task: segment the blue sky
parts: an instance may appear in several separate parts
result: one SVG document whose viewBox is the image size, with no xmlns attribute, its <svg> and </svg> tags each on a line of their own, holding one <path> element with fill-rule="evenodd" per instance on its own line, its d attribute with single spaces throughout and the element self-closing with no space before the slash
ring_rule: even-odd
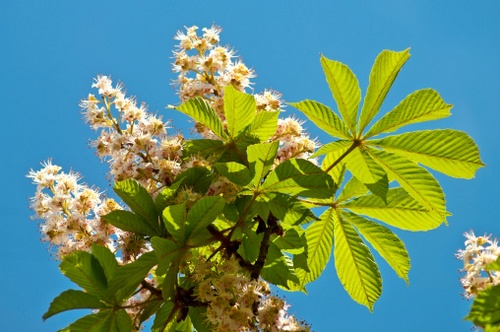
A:
<svg viewBox="0 0 500 332">
<path fill-rule="evenodd" d="M 454 104 L 451 117 L 425 126 L 429 128 L 452 128 L 468 132 L 478 144 L 487 167 L 479 170 L 475 179 L 469 181 L 437 176 L 447 194 L 448 208 L 453 214 L 448 225 L 427 233 L 397 232 L 407 245 L 412 261 L 409 288 L 377 257 L 384 281 L 383 294 L 371 313 L 351 300 L 340 285 L 331 261 L 321 278 L 309 287 L 309 295 L 285 294 L 297 316 L 311 323 L 315 331 L 469 331 L 472 325 L 462 320 L 471 305 L 460 296 L 459 273 L 460 264 L 453 255 L 463 244 L 463 232 L 473 229 L 479 234 L 492 233 L 500 237 L 498 214 L 500 160 L 495 135 L 499 129 L 498 103 L 500 68 L 500 1 L 386 1 L 246 1 L 114 1 L 17 1 L 0 2 L 0 90 L 4 128 L 0 133 L 4 156 L 0 202 L 4 254 L 0 266 L 2 329 L 6 331 L 54 331 L 65 326 L 80 315 L 66 313 L 42 323 L 41 316 L 56 295 L 74 286 L 64 278 L 40 241 L 36 223 L 31 221 L 27 198 L 35 191 L 25 174 L 49 157 L 67 170 L 71 168 L 85 176 L 85 182 L 109 191 L 111 185 L 105 177 L 106 168 L 87 145 L 96 134 L 83 124 L 77 103 L 89 93 L 92 80 L 97 74 L 108 74 L 124 83 L 128 92 L 174 121 L 176 128 L 187 129 L 187 118 L 165 111 L 165 105 L 178 103 L 170 82 L 174 77 L 170 69 L 170 57 L 176 31 L 190 25 L 209 26 L 213 23 L 222 27 L 222 43 L 232 45 L 257 74 L 255 92 L 270 88 L 280 91 L 287 102 L 309 98 L 334 106 L 319 63 L 319 54 L 347 63 L 356 74 L 364 91 L 371 66 L 377 54 L 384 49 L 400 50 L 410 47 L 412 56 L 398 77 L 382 109 L 387 112 L 409 93 L 417 89 L 431 87 L 439 91 L 446 102 Z M 305 125 L 314 136 L 326 142 L 326 137 L 309 122 Z M 287 114 L 299 113 L 288 107 Z"/>
</svg>

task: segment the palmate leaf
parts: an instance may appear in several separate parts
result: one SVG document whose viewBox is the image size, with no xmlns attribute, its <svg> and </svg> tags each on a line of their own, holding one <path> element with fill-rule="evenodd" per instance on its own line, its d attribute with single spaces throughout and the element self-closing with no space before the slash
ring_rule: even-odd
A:
<svg viewBox="0 0 500 332">
<path fill-rule="evenodd" d="M 371 71 L 370 75 L 368 88 L 366 93 L 361 111 L 359 122 L 359 133 L 363 132 L 365 128 L 377 114 L 388 92 L 402 67 L 410 56 L 409 49 L 399 52 L 385 50 L 380 53 L 376 59 Z"/>
<path fill-rule="evenodd" d="M 334 224 L 336 221 L 336 213 L 334 209 L 330 208 L 321 215 L 318 220 L 314 222 L 306 229 L 305 234 L 307 245 L 307 266 L 309 270 L 297 269 L 296 272 L 299 282 L 295 284 L 290 281 L 288 285 L 290 290 L 298 290 L 305 291 L 305 286 L 306 284 L 315 280 L 319 277 L 325 268 L 331 256 L 334 237 Z"/>
<path fill-rule="evenodd" d="M 370 251 L 363 242 L 350 223 L 346 221 L 336 211 L 337 215 L 335 222 L 334 233 L 335 242 L 334 249 L 335 265 L 339 279 L 353 300 L 368 307 L 372 312 L 374 304 L 381 294 L 382 288 L 382 282 L 379 270 Z"/>
<path fill-rule="evenodd" d="M 473 178 L 475 173 L 479 168 L 484 166 L 480 158 L 478 148 L 474 141 L 465 133 L 459 131 L 448 129 L 441 130 L 440 129 L 411 132 L 399 135 L 391 136 L 381 139 L 368 141 L 367 143 L 374 146 L 380 147 L 387 151 L 403 156 L 409 159 L 422 164 L 449 176 L 468 179 Z"/>
<path fill-rule="evenodd" d="M 158 235 L 159 231 L 152 227 L 144 218 L 129 211 L 123 210 L 115 210 L 101 217 L 107 222 L 112 225 L 125 231 L 132 232 L 142 235 Z"/>
<path fill-rule="evenodd" d="M 438 227 L 442 222 L 441 216 L 425 208 L 419 203 L 402 188 L 390 188 L 387 194 L 387 202 L 382 201 L 379 197 L 373 194 L 368 194 L 346 202 L 339 202 L 340 206 L 358 214 L 367 216 L 384 222 L 389 225 L 405 230 L 414 231 L 426 231 Z"/>
<path fill-rule="evenodd" d="M 331 60 L 321 56 L 320 61 L 333 97 L 337 104 L 338 109 L 345 123 L 352 133 L 355 133 L 358 108 L 361 98 L 361 93 L 357 79 L 348 66 L 337 61 Z"/>
<path fill-rule="evenodd" d="M 305 100 L 300 102 L 290 103 L 289 104 L 303 112 L 314 124 L 324 131 L 332 136 L 346 139 L 350 139 L 352 135 L 344 122 L 327 106 L 313 100 Z"/>
<path fill-rule="evenodd" d="M 267 256 L 266 261 L 261 273 L 262 278 L 271 283 L 275 285 L 287 288 L 289 282 L 297 284 L 299 280 L 293 268 L 293 263 L 292 259 L 288 256 L 284 255 L 275 243 L 271 243 L 269 247 L 269 251 Z"/>
<path fill-rule="evenodd" d="M 226 120 L 228 132 L 233 139 L 247 126 L 251 124 L 254 118 L 256 110 L 256 102 L 254 96 L 236 90 L 230 83 L 224 89 L 224 112 Z"/>
<path fill-rule="evenodd" d="M 389 229 L 379 224 L 352 213 L 343 213 L 344 218 L 352 224 L 357 230 L 373 247 L 386 261 L 393 269 L 399 277 L 409 283 L 408 277 L 408 273 L 411 267 L 409 255 L 403 242 Z"/>
<path fill-rule="evenodd" d="M 245 186 L 249 184 L 252 179 L 252 176 L 249 169 L 244 165 L 239 163 L 233 162 L 228 162 L 226 163 L 216 163 L 214 166 L 220 174 L 227 178 L 232 182 L 240 186 Z"/>
<path fill-rule="evenodd" d="M 435 90 L 429 89 L 422 89 L 414 92 L 407 96 L 401 103 L 375 123 L 371 129 L 364 135 L 365 139 L 376 135 L 380 133 L 386 133 L 394 131 L 403 126 L 414 123 L 444 118 L 449 116 L 452 105 L 446 104 Z"/>
<path fill-rule="evenodd" d="M 445 223 L 447 214 L 445 203 L 445 197 L 441 187 L 435 178 L 425 169 L 413 162 L 403 157 L 383 151 L 377 150 L 369 147 L 367 150 L 374 160 L 382 166 L 389 176 L 389 178 L 395 180 L 416 200 L 426 209 L 440 217 Z"/>
</svg>

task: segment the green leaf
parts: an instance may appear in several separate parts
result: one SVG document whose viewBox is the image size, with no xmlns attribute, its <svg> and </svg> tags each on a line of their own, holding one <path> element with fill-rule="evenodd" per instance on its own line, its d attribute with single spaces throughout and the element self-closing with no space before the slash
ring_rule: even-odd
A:
<svg viewBox="0 0 500 332">
<path fill-rule="evenodd" d="M 163 221 L 168 232 L 172 236 L 176 242 L 183 244 L 187 238 L 186 231 L 187 214 L 185 202 L 181 204 L 171 205 L 165 208 L 163 212 Z"/>
<path fill-rule="evenodd" d="M 244 227 L 241 227 L 241 244 L 239 247 L 237 252 L 246 260 L 252 263 L 256 261 L 258 258 L 260 250 L 260 245 L 263 239 L 263 233 L 256 234 L 255 227 L 249 222 L 244 225 Z"/>
<path fill-rule="evenodd" d="M 495 286 L 492 286 L 480 291 L 474 300 L 470 312 L 465 319 L 472 321 L 476 325 L 482 327 L 487 331 L 498 331 L 500 328 L 500 284 Z"/>
<path fill-rule="evenodd" d="M 278 236 L 272 241 L 279 249 L 295 254 L 303 253 L 307 246 L 307 240 L 304 231 L 299 227 L 290 228 L 286 230 L 283 236 Z"/>
<path fill-rule="evenodd" d="M 220 140 L 204 139 L 192 139 L 184 142 L 183 157 L 186 159 L 193 155 L 211 156 L 216 155 L 216 156 L 221 155 L 226 150 L 226 146 L 224 146 L 224 142 Z"/>
<path fill-rule="evenodd" d="M 414 92 L 406 97 L 401 103 L 375 123 L 372 128 L 368 131 L 364 137 L 366 138 L 374 136 L 383 132 L 387 133 L 392 132 L 406 125 L 416 123 L 444 118 L 449 116 L 452 105 L 446 104 L 435 90 L 429 89 L 422 89 Z"/>
<path fill-rule="evenodd" d="M 344 152 L 352 145 L 352 141 L 350 140 L 336 140 L 338 141 L 331 142 L 321 146 L 311 157 L 316 157 L 324 154 L 328 154 L 340 151 L 343 151 L 338 155 L 340 155 Z"/>
<path fill-rule="evenodd" d="M 426 231 L 438 227 L 442 222 L 442 217 L 435 213 L 425 208 L 412 197 L 402 188 L 390 188 L 387 194 L 387 204 L 377 196 L 373 194 L 366 195 L 341 204 L 341 206 L 359 214 L 365 215 L 382 221 L 390 225 L 401 229 L 413 231 Z"/>
<path fill-rule="evenodd" d="M 104 271 L 107 280 L 111 280 L 110 279 L 118 268 L 119 265 L 114 254 L 106 247 L 95 244 L 92 247 L 92 254 L 99 262 Z"/>
<path fill-rule="evenodd" d="M 336 151 L 328 153 L 325 157 L 322 162 L 321 168 L 328 173 L 336 184 L 342 184 L 346 170 L 345 161 L 339 158 L 350 149 L 352 149 L 352 146 L 349 147 L 345 147 Z"/>
<path fill-rule="evenodd" d="M 296 284 L 300 282 L 293 268 L 293 262 L 291 258 L 283 254 L 279 248 L 274 243 L 270 243 L 269 249 L 265 264 L 261 272 L 261 275 L 263 279 L 275 285 L 284 287 L 288 289 L 288 284 L 292 283 Z"/>
<path fill-rule="evenodd" d="M 345 185 L 337 199 L 337 202 L 342 202 L 358 196 L 367 194 L 369 189 L 359 180 L 354 176 L 353 176 Z"/>
<path fill-rule="evenodd" d="M 117 311 L 115 311 L 111 310 L 103 310 L 97 313 L 84 316 L 58 332 L 128 332 L 132 331 L 132 322 L 129 315 L 126 312 L 124 308 Z"/>
<path fill-rule="evenodd" d="M 308 265 L 309 272 L 298 268 L 296 272 L 299 279 L 298 284 L 289 283 L 290 289 L 293 290 L 304 290 L 306 284 L 315 280 L 319 277 L 325 268 L 328 261 L 329 261 L 332 250 L 334 234 L 334 226 L 336 215 L 334 208 L 330 208 L 323 213 L 318 220 L 314 222 L 306 229 L 305 234 L 307 242 L 307 263 L 302 265 Z"/>
<path fill-rule="evenodd" d="M 153 237 L 151 240 L 151 244 L 157 256 L 158 266 L 156 270 L 157 275 L 165 276 L 162 285 L 162 295 L 163 299 L 170 299 L 174 298 L 177 284 L 177 277 L 179 270 L 179 265 L 181 257 L 184 255 L 186 249 L 181 245 L 170 240 L 158 237 Z"/>
<path fill-rule="evenodd" d="M 52 301 L 48 310 L 43 316 L 43 321 L 50 317 L 54 315 L 68 310 L 79 309 L 95 309 L 106 308 L 106 304 L 102 302 L 95 296 L 91 294 L 81 291 L 77 290 L 66 290 L 59 295 Z"/>
<path fill-rule="evenodd" d="M 232 138 L 235 138 L 243 129 L 251 124 L 254 118 L 256 110 L 256 102 L 253 96 L 237 90 L 230 84 L 224 88 L 224 112 L 226 119 L 227 127 L 228 131 Z"/>
<path fill-rule="evenodd" d="M 348 66 L 337 61 L 327 59 L 323 56 L 320 57 L 321 64 L 334 99 L 335 99 L 339 111 L 348 128 L 350 129 L 353 134 L 355 130 L 357 114 L 361 97 L 361 93 L 357 79 Z"/>
<path fill-rule="evenodd" d="M 263 111 L 256 114 L 254 119 L 250 127 L 249 133 L 255 137 L 259 138 L 260 142 L 264 142 L 271 138 L 276 132 L 278 124 L 278 119 L 280 112 L 277 111 L 273 112 Z"/>
<path fill-rule="evenodd" d="M 270 208 L 274 216 L 276 216 L 283 224 L 292 225 L 298 225 L 306 223 L 316 219 L 316 217 L 312 211 L 306 207 L 295 197 L 282 194 L 274 194 L 272 198 L 268 201 L 268 205 Z"/>
<path fill-rule="evenodd" d="M 205 194 L 209 188 L 212 182 L 212 173 L 208 168 L 204 167 L 198 167 L 194 166 L 187 169 L 183 172 L 177 176 L 175 183 L 174 181 L 174 185 L 178 182 L 182 183 L 178 188 L 191 188 L 195 191 L 201 194 Z"/>
<path fill-rule="evenodd" d="M 152 328 L 152 332 L 158 332 L 171 331 L 166 329 L 173 324 L 170 323 L 176 324 L 175 319 L 174 319 L 177 313 L 177 308 L 176 310 L 172 301 L 166 301 L 156 314 Z"/>
<path fill-rule="evenodd" d="M 225 206 L 225 201 L 223 197 L 219 196 L 213 196 L 209 197 L 204 197 L 198 200 L 192 207 L 189 213 L 187 218 L 186 231 L 186 236 L 185 240 L 190 237 L 201 231 L 206 229 L 207 226 L 213 223 L 217 216 L 221 214 Z"/>
<path fill-rule="evenodd" d="M 442 221 L 445 221 L 447 214 L 445 205 L 446 203 L 444 193 L 441 187 L 434 177 L 425 169 L 419 166 L 415 163 L 403 157 L 383 151 L 373 149 L 369 147 L 368 151 L 375 161 L 385 169 L 391 179 L 395 179 L 407 192 L 425 208 L 431 211 L 442 217 Z"/>
<path fill-rule="evenodd" d="M 206 308 L 196 307 L 189 307 L 189 316 L 193 325 L 193 326 L 196 330 L 196 332 L 212 332 L 214 327 L 210 327 L 209 323 L 206 318 L 206 313 L 207 309 Z"/>
<path fill-rule="evenodd" d="M 305 100 L 303 101 L 289 104 L 303 112 L 315 125 L 327 133 L 334 137 L 348 139 L 353 138 L 346 124 L 327 106 L 313 100 Z"/>
<path fill-rule="evenodd" d="M 410 259 L 404 243 L 389 229 L 379 224 L 361 217 L 352 213 L 344 213 L 343 215 L 349 222 L 355 226 L 358 231 L 373 247 L 386 261 L 393 269 L 399 277 L 405 280 L 407 284 L 409 283 L 408 274 L 411 266 L 410 263 Z"/>
<path fill-rule="evenodd" d="M 402 67 L 410 56 L 409 49 L 403 50 L 405 51 L 398 52 L 387 50 L 382 51 L 377 57 L 370 73 L 369 84 L 364 100 L 359 121 L 359 133 L 363 132 L 365 128 L 377 114 L 388 92 Z"/>
<path fill-rule="evenodd" d="M 442 130 L 428 130 L 412 132 L 399 135 L 391 136 L 378 140 L 369 141 L 368 144 L 380 147 L 389 152 L 397 154 L 441 172 L 449 176 L 468 179 L 473 178 L 476 171 L 484 165 L 480 159 L 478 147 L 475 143 L 466 133 L 449 129 Z"/>
<path fill-rule="evenodd" d="M 64 257 L 59 267 L 62 273 L 71 280 L 90 294 L 93 295 L 102 300 L 109 299 L 106 295 L 107 282 L 105 273 L 97 258 L 88 252 L 80 251 L 76 251 Z"/>
<path fill-rule="evenodd" d="M 500 271 L 500 257 L 498 257 L 495 261 L 486 265 L 485 269 L 489 271 Z"/>
<path fill-rule="evenodd" d="M 107 296 L 110 297 L 114 297 L 119 302 L 128 299 L 134 292 L 139 285 L 148 275 L 150 271 L 158 262 L 155 252 L 148 252 L 141 255 L 139 258 L 132 262 L 119 267 L 108 283 Z"/>
<path fill-rule="evenodd" d="M 252 178 L 250 171 L 246 166 L 235 162 L 227 162 L 225 163 L 216 163 L 214 166 L 220 174 L 224 176 L 232 182 L 240 186 L 245 186 L 249 184 Z"/>
<path fill-rule="evenodd" d="M 158 231 L 151 226 L 145 219 L 129 211 L 123 210 L 115 210 L 102 217 L 105 221 L 110 224 L 125 231 L 136 233 L 142 235 L 159 235 Z"/>
<path fill-rule="evenodd" d="M 356 148 L 345 158 L 345 163 L 346 167 L 351 173 L 365 184 L 372 192 L 380 197 L 385 201 L 389 184 L 387 175 L 383 168 L 376 163 L 364 149 Z"/>
<path fill-rule="evenodd" d="M 176 109 L 185 114 L 189 116 L 195 120 L 208 127 L 214 134 L 223 139 L 227 138 L 227 135 L 223 131 L 223 126 L 221 121 L 214 110 L 211 107 L 207 101 L 200 97 L 196 97 L 188 100 L 176 108 Z"/>
<path fill-rule="evenodd" d="M 289 159 L 279 165 L 268 175 L 261 188 L 264 192 L 278 192 L 283 194 L 296 195 L 302 195 L 317 198 L 330 198 L 334 193 L 335 189 L 333 181 L 331 177 L 317 166 L 306 160 L 302 159 Z"/>
<path fill-rule="evenodd" d="M 368 307 L 372 312 L 374 304 L 381 294 L 382 286 L 382 282 L 379 270 L 370 251 L 363 242 L 352 226 L 341 217 L 337 215 L 334 231 L 335 244 L 334 249 L 335 265 L 338 276 L 342 284 L 353 300 Z"/>
<path fill-rule="evenodd" d="M 262 180 L 267 174 L 271 168 L 274 164 L 274 160 L 276 156 L 278 149 L 279 145 L 279 141 L 275 141 L 271 143 L 264 143 L 252 145 L 247 148 L 248 160 L 250 167 L 251 174 L 253 174 L 253 178 L 252 183 L 254 186 L 258 186 Z"/>
<path fill-rule="evenodd" d="M 155 204 L 153 199 L 146 189 L 134 179 L 127 179 L 115 182 L 113 189 L 118 196 L 127 204 L 134 213 L 144 218 L 152 228 L 159 231 L 158 215 Z"/>
</svg>

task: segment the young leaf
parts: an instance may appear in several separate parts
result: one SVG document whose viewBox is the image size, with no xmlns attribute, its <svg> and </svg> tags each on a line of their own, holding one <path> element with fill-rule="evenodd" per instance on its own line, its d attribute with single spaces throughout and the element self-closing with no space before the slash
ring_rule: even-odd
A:
<svg viewBox="0 0 500 332">
<path fill-rule="evenodd" d="M 315 280 L 319 277 L 325 268 L 328 261 L 329 261 L 332 250 L 334 235 L 334 226 L 336 215 L 334 208 L 330 208 L 323 213 L 320 217 L 320 219 L 314 222 L 306 229 L 305 234 L 307 242 L 307 265 L 309 272 L 299 268 L 296 272 L 299 281 L 297 284 L 289 283 L 290 290 L 305 290 L 305 286 L 306 284 Z"/>
<path fill-rule="evenodd" d="M 77 290 L 66 290 L 56 297 L 51 303 L 47 312 L 42 316 L 43 320 L 44 320 L 56 314 L 60 313 L 64 311 L 76 309 L 96 309 L 107 308 L 106 304 L 102 302 L 95 296 L 86 292 L 81 291 Z"/>
<path fill-rule="evenodd" d="M 289 159 L 277 166 L 274 171 L 269 174 L 261 188 L 264 192 L 277 192 L 292 195 L 303 195 L 316 198 L 328 198 L 333 196 L 335 188 L 332 178 L 318 167 L 307 160 L 301 159 Z"/>
<path fill-rule="evenodd" d="M 339 279 L 353 300 L 368 307 L 372 312 L 374 304 L 381 294 L 382 286 L 382 282 L 379 270 L 370 251 L 363 242 L 352 226 L 341 217 L 337 216 L 334 231 L 335 244 L 334 249 L 335 265 Z"/>
<path fill-rule="evenodd" d="M 447 117 L 452 114 L 450 112 L 452 105 L 446 104 L 435 90 L 429 89 L 422 89 L 414 92 L 407 96 L 401 103 L 375 123 L 369 131 L 364 135 L 365 139 L 384 132 L 385 133 L 392 132 L 406 125 L 414 123 L 439 119 Z"/>
<path fill-rule="evenodd" d="M 374 160 L 382 166 L 388 174 L 390 178 L 394 179 L 416 200 L 425 208 L 433 212 L 442 217 L 444 222 L 447 215 L 445 204 L 445 197 L 441 187 L 432 175 L 425 169 L 419 166 L 415 163 L 403 157 L 383 151 L 378 150 L 371 148 L 367 150 Z"/>
<path fill-rule="evenodd" d="M 110 224 L 125 231 L 136 233 L 142 235 L 157 235 L 160 233 L 155 229 L 143 218 L 129 211 L 123 210 L 115 210 L 102 217 L 105 221 Z"/>
<path fill-rule="evenodd" d="M 358 109 L 361 98 L 361 93 L 357 79 L 348 66 L 337 61 L 327 59 L 323 56 L 321 56 L 320 61 L 334 99 L 335 99 L 339 111 L 348 128 L 350 129 L 352 133 L 355 133 L 356 121 Z"/>
<path fill-rule="evenodd" d="M 371 71 L 369 80 L 369 84 L 361 111 L 359 122 L 359 133 L 363 132 L 365 128 L 377 114 L 388 92 L 402 67 L 410 56 L 409 49 L 399 52 L 385 50 L 380 53 L 376 59 Z"/>
<path fill-rule="evenodd" d="M 247 126 L 251 124 L 254 118 L 256 110 L 256 102 L 253 96 L 237 90 L 230 84 L 224 88 L 224 112 L 226 119 L 228 132 L 233 139 Z"/>
<path fill-rule="evenodd" d="M 275 134 L 277 129 L 278 123 L 279 112 L 277 111 L 273 112 L 269 111 L 261 111 L 255 115 L 255 117 L 250 126 L 249 134 L 254 136 L 258 138 L 261 142 L 265 142 Z"/>
<path fill-rule="evenodd" d="M 409 255 L 403 242 L 389 229 L 379 224 L 361 217 L 352 213 L 343 213 L 342 215 L 352 224 L 353 224 L 358 231 L 386 261 L 393 269 L 399 277 L 405 280 L 408 285 L 409 282 L 408 277 L 408 273 L 411 267 Z"/>
<path fill-rule="evenodd" d="M 248 160 L 250 166 L 250 170 L 253 177 L 252 183 L 254 186 L 258 186 L 262 180 L 267 174 L 272 166 L 274 165 L 274 160 L 276 156 L 278 149 L 279 145 L 279 141 L 275 141 L 271 143 L 264 143 L 252 145 L 247 148 Z"/>
<path fill-rule="evenodd" d="M 245 186 L 249 184 L 252 178 L 250 171 L 246 166 L 235 162 L 228 162 L 226 163 L 216 163 L 214 166 L 220 174 L 224 176 L 232 182 L 240 186 Z"/>
<path fill-rule="evenodd" d="M 468 179 L 473 178 L 476 171 L 484 165 L 481 160 L 479 154 L 479 150 L 476 144 L 466 133 L 450 129 L 438 130 L 428 130 L 405 133 L 400 135 L 391 136 L 378 140 L 367 141 L 368 144 L 380 147 L 389 152 L 397 154 L 441 172 L 449 176 Z"/>
<path fill-rule="evenodd" d="M 153 199 L 146 189 L 134 179 L 125 179 L 125 180 L 116 182 L 113 188 L 115 192 L 130 208 L 134 213 L 144 218 L 151 227 L 156 230 L 159 230 L 158 215 L 155 204 Z"/>
<path fill-rule="evenodd" d="M 352 138 L 352 135 L 344 122 L 327 106 L 313 100 L 306 100 L 289 104 L 303 112 L 314 124 L 327 133 L 334 137 L 346 139 Z"/>
<path fill-rule="evenodd" d="M 102 300 L 109 299 L 106 295 L 107 282 L 105 273 L 97 258 L 88 252 L 80 251 L 76 251 L 64 257 L 59 267 L 62 273 L 71 280 L 90 294 L 93 295 Z"/>
<path fill-rule="evenodd" d="M 195 120 L 208 127 L 214 134 L 223 139 L 227 138 L 227 136 L 224 132 L 222 123 L 220 119 L 215 112 L 211 107 L 207 101 L 200 97 L 196 97 L 191 99 L 190 99 L 179 106 L 176 109 L 185 114 L 189 116 Z"/>
</svg>

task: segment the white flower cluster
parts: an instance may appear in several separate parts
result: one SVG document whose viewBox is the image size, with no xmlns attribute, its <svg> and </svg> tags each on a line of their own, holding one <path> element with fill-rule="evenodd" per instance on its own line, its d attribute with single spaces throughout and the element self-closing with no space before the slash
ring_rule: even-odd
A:
<svg viewBox="0 0 500 332">
<path fill-rule="evenodd" d="M 286 117 L 288 118 L 278 120 L 278 128 L 272 140 L 280 140 L 280 148 L 277 157 L 277 164 L 291 158 L 297 158 L 308 159 L 317 147 L 318 143 L 315 141 L 310 139 L 308 134 L 304 132 L 302 126 L 304 122 L 292 117 Z"/>
<path fill-rule="evenodd" d="M 126 97 L 122 85 L 118 84 L 113 88 L 111 79 L 106 76 L 98 76 L 92 86 L 98 89 L 101 100 L 90 94 L 87 99 L 80 102 L 85 119 L 93 129 L 101 129 L 99 137 L 93 143 L 97 150 L 97 155 L 109 162 L 111 175 L 117 181 L 132 178 L 138 181 L 151 192 L 163 184 L 168 183 L 181 171 L 180 160 L 182 149 L 183 137 L 179 135 L 174 137 L 168 136 L 166 131 L 167 125 L 159 118 L 148 112 L 144 104 L 138 106 L 134 98 Z M 116 118 L 112 111 L 113 106 L 118 113 Z"/>
<path fill-rule="evenodd" d="M 195 283 L 194 293 L 198 300 L 204 303 L 208 303 L 206 314 L 206 319 L 213 331 L 226 332 L 261 331 L 271 332 L 286 331 L 309 331 L 309 327 L 299 322 L 292 316 L 287 313 L 289 306 L 281 299 L 271 295 L 269 284 L 263 280 L 251 280 L 246 271 L 242 269 L 234 258 L 219 262 L 213 261 L 206 261 L 203 257 L 199 257 L 189 278 Z"/>
<path fill-rule="evenodd" d="M 37 185 L 35 196 L 31 198 L 31 207 L 35 212 L 35 218 L 43 219 L 44 223 L 40 224 L 42 240 L 48 242 L 51 248 L 56 250 L 56 257 L 60 258 L 77 250 L 90 251 L 92 244 L 104 245 L 114 252 L 117 247 L 116 239 L 121 235 L 122 231 L 104 222 L 100 216 L 121 208 L 113 199 L 103 197 L 96 189 L 90 188 L 84 184 L 79 184 L 80 176 L 74 172 L 67 173 L 61 172 L 61 166 L 53 165 L 50 160 L 43 164 L 43 168 L 38 171 L 31 170 L 27 176 Z M 111 236 L 115 234 L 115 241 Z"/>
<path fill-rule="evenodd" d="M 500 249 L 497 239 L 491 240 L 491 235 L 477 236 L 471 231 L 463 235 L 466 237 L 465 246 L 465 250 L 459 250 L 456 257 L 463 261 L 464 266 L 463 271 L 467 274 L 460 279 L 462 285 L 465 291 L 464 297 L 471 298 L 477 295 L 479 291 L 483 290 L 488 287 L 500 284 L 500 271 L 486 271 L 485 266 L 497 260 L 500 255 Z"/>
<path fill-rule="evenodd" d="M 235 59 L 235 52 L 227 47 L 219 45 L 219 35 L 221 31 L 220 27 L 203 28 L 201 37 L 197 34 L 198 26 L 186 27 L 186 33 L 179 31 L 175 38 L 179 43 L 177 49 L 174 53 L 173 71 L 180 74 L 174 82 L 178 87 L 179 95 L 182 102 L 194 97 L 201 97 L 207 100 L 223 121 L 224 115 L 223 95 L 224 87 L 230 84 L 238 90 L 244 92 L 251 84 L 250 80 L 255 77 L 254 71 L 250 69 L 239 59 Z M 256 99 L 257 111 L 278 111 L 281 107 L 280 94 L 271 90 L 266 90 L 262 93 L 254 95 Z M 199 125 L 195 127 L 198 133 L 205 137 L 212 137 L 209 130 Z"/>
</svg>

